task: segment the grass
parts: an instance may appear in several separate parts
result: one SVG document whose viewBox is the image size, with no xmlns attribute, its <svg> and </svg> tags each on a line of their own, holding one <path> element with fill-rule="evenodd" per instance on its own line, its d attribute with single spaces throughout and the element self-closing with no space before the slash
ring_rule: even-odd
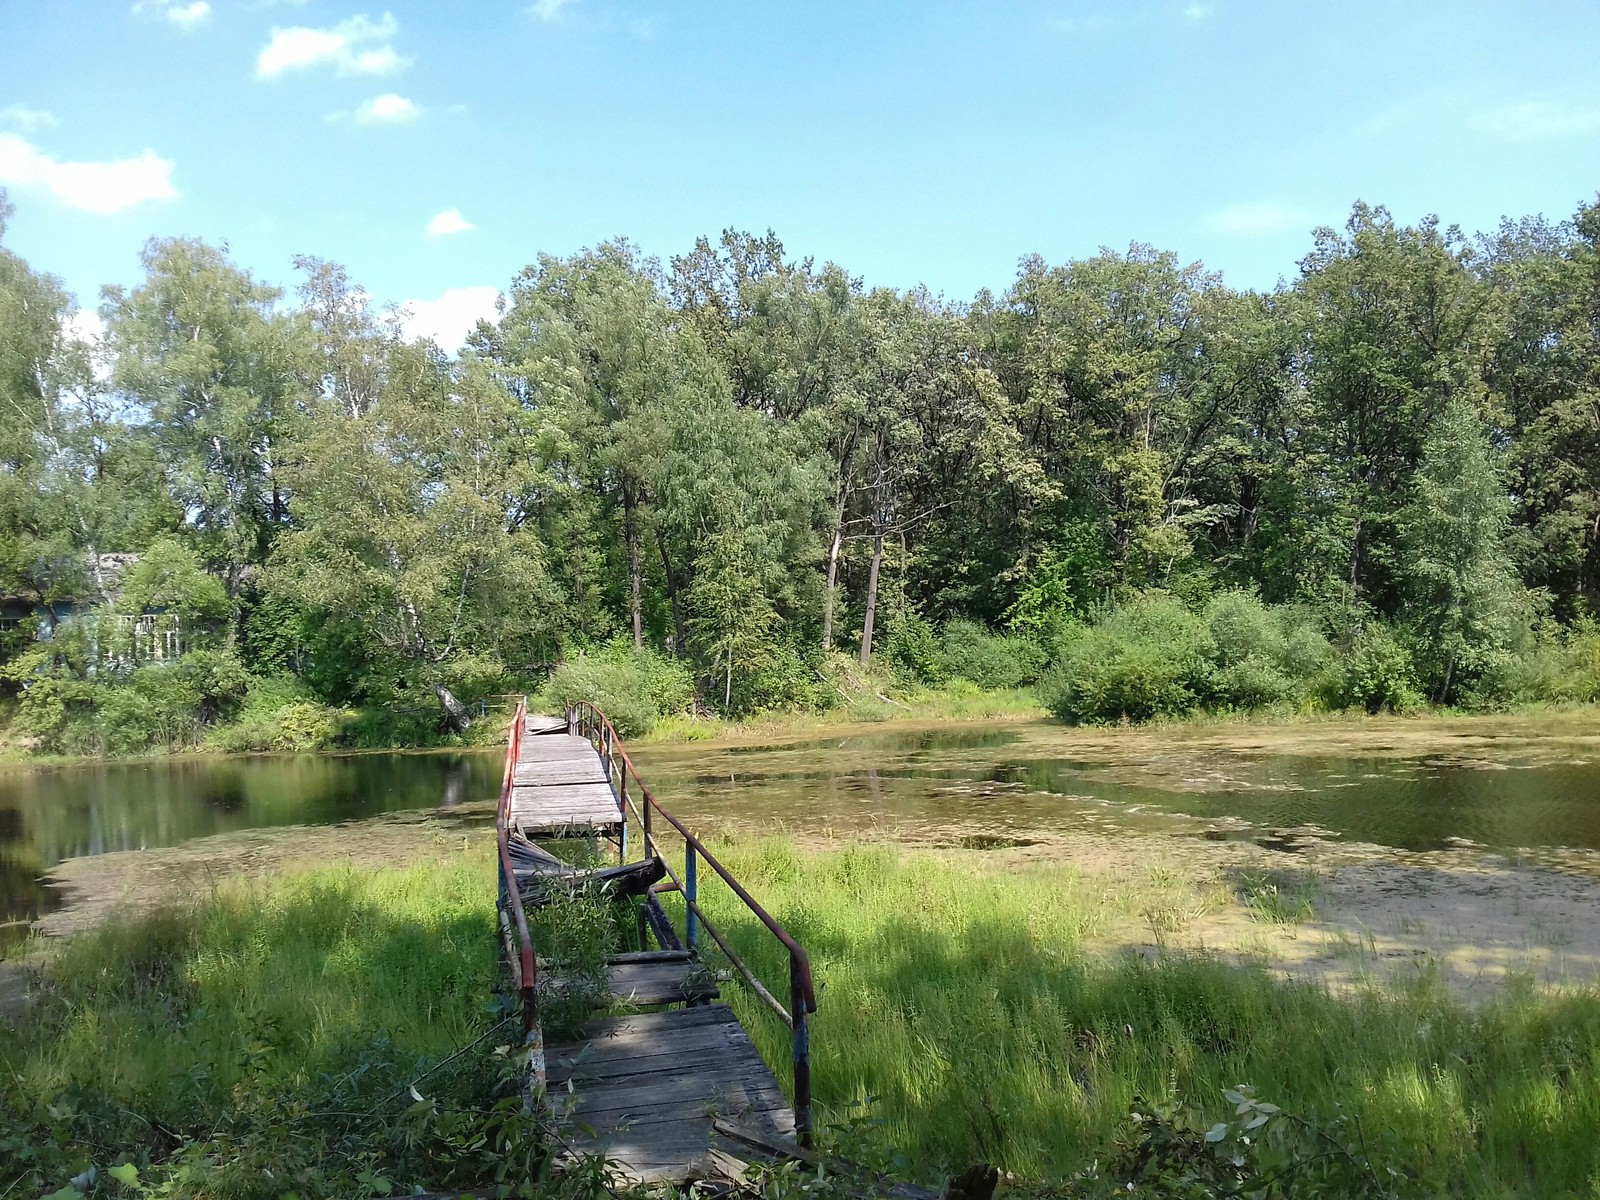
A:
<svg viewBox="0 0 1600 1200">
<path fill-rule="evenodd" d="M 1475 1011 L 1456 1004 L 1426 975 L 1404 992 L 1341 995 L 1202 956 L 1163 954 L 1154 962 L 1104 946 L 1199 916 L 1217 898 L 1160 866 L 1113 881 L 1050 862 L 995 871 L 983 851 L 902 852 L 891 846 L 849 843 L 815 850 L 774 838 L 729 841 L 720 856 L 811 952 L 820 996 L 812 1043 L 819 1116 L 837 1145 L 868 1158 L 896 1149 L 925 1182 L 979 1159 L 1016 1173 L 1017 1186 L 1096 1196 L 1081 1176 L 1125 1154 L 1133 1107 L 1201 1131 L 1235 1113 L 1222 1091 L 1241 1085 L 1310 1123 L 1353 1130 L 1361 1152 L 1419 1196 L 1593 1195 L 1600 1184 L 1600 995 L 1544 992 L 1521 980 Z M 104 1173 L 120 1161 L 138 1166 L 154 1194 L 256 1197 L 343 1195 L 461 1185 L 524 1152 L 490 1038 L 434 1075 L 422 1073 L 496 1028 L 493 871 L 481 847 L 401 870 L 298 869 L 257 885 L 226 885 L 192 909 L 79 936 L 51 960 L 43 997 L 17 1031 L 0 1031 L 0 1195 L 48 1193 L 92 1163 L 102 1173 L 93 1195 L 119 1195 Z M 538 916 L 544 954 L 582 965 L 621 938 L 603 905 Z M 702 900 L 764 980 L 785 983 L 787 957 L 704 871 Z M 725 989 L 781 1081 L 788 1079 L 788 1032 L 747 991 Z M 420 1102 L 406 1088 L 421 1075 Z"/>
<path fill-rule="evenodd" d="M 1006 875 L 985 871 L 978 855 L 902 855 L 892 848 L 855 846 L 811 853 L 774 840 L 732 844 L 724 860 L 810 950 L 821 993 L 812 1042 L 818 1102 L 833 1119 L 866 1102 L 885 1137 L 934 1179 L 940 1170 L 983 1159 L 1032 1180 L 1065 1180 L 1114 1155 L 1134 1103 L 1189 1110 L 1201 1129 L 1232 1114 L 1222 1090 L 1249 1083 L 1259 1097 L 1316 1121 L 1353 1120 L 1373 1157 L 1428 1195 L 1594 1195 L 1600 1184 L 1600 994 L 1549 994 L 1520 982 L 1474 1012 L 1454 1002 L 1426 976 L 1402 994 L 1372 991 L 1344 997 L 1202 956 L 1163 957 L 1159 962 L 1089 953 L 1085 943 L 1107 923 L 1103 897 L 1068 867 L 1044 866 Z M 786 961 L 726 896 L 707 895 L 765 979 L 783 981 Z M 735 1005 L 785 1079 L 786 1033 L 759 1005 L 736 993 Z"/>
<path fill-rule="evenodd" d="M 883 699 L 874 694 L 860 694 L 847 704 L 822 712 L 770 712 L 738 719 L 679 715 L 664 717 L 646 735 L 632 740 L 642 743 L 670 743 L 780 736 L 831 729 L 848 724 L 871 724 L 901 720 L 951 720 L 1038 719 L 1048 714 L 1031 688 L 986 691 L 963 681 L 932 689 L 920 689 L 898 699 Z"/>
<path fill-rule="evenodd" d="M 405 1123 L 404 1083 L 499 1023 L 491 992 L 496 976 L 492 869 L 478 852 L 404 870 L 313 869 L 290 873 L 268 883 L 227 885 L 196 907 L 79 935 L 50 960 L 40 995 L 15 1031 L 0 1030 L 0 1193 L 27 1181 L 16 1195 L 51 1191 L 91 1164 L 105 1171 L 119 1160 L 168 1176 L 176 1195 L 333 1194 L 356 1187 L 359 1172 L 399 1166 L 441 1183 L 450 1171 L 420 1161 L 434 1134 Z M 486 1102 L 495 1085 L 487 1058 L 470 1056 L 429 1082 L 430 1100 L 451 1105 Z"/>
</svg>

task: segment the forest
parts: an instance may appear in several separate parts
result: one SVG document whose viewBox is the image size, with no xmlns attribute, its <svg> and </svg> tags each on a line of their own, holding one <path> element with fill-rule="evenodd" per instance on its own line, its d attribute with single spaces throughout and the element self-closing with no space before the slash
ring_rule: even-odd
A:
<svg viewBox="0 0 1600 1200">
<path fill-rule="evenodd" d="M 180 239 L 149 241 L 138 286 L 102 292 L 103 339 L 76 336 L 76 298 L 0 244 L 0 719 L 29 752 L 108 754 L 204 745 L 227 750 L 421 743 L 468 738 L 487 698 L 530 689 L 552 700 L 598 697 L 628 733 L 668 715 L 818 710 L 921 690 L 1030 688 L 1062 720 L 1099 723 L 1210 712 L 1487 708 L 1600 699 L 1600 200 L 1566 219 L 1524 218 L 1479 235 L 1357 202 L 1344 229 L 1317 229 L 1295 273 L 1270 292 L 1232 290 L 1217 273 L 1142 244 L 1056 265 L 1027 256 L 1005 288 L 961 300 L 865 284 L 842 266 L 794 257 L 773 233 L 723 232 L 662 263 L 621 239 L 564 258 L 541 255 L 509 281 L 498 322 L 480 324 L 459 353 L 413 340 L 334 262 L 303 256 L 288 287 L 257 279 L 221 246 Z"/>
</svg>

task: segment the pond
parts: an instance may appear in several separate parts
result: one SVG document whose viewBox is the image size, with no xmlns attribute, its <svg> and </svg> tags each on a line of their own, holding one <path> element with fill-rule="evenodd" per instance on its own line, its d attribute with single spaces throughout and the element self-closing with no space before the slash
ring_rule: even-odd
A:
<svg viewBox="0 0 1600 1200">
<path fill-rule="evenodd" d="M 53 897 L 39 876 L 67 857 L 178 844 L 194 838 L 252 828 L 298 824 L 324 824 L 396 811 L 458 805 L 497 795 L 504 763 L 499 751 L 323 755 L 269 755 L 222 758 L 176 758 L 38 768 L 0 768 L 0 945 L 21 935 L 26 922 L 49 910 Z"/>
<path fill-rule="evenodd" d="M 1184 731 L 1079 731 L 1043 721 L 888 728 L 860 727 L 832 736 L 762 745 L 640 746 L 633 757 L 658 796 L 684 818 L 702 825 L 839 833 L 903 830 L 956 844 L 1014 844 L 1034 834 L 1075 829 L 1167 831 L 1277 843 L 1308 828 L 1328 837 L 1421 851 L 1471 843 L 1495 849 L 1556 847 L 1600 851 L 1600 720 L 1555 725 L 1528 719 L 1444 728 L 1425 737 L 1347 728 L 1331 739 L 1313 731 L 1275 735 L 1242 725 L 1237 734 L 1203 737 Z M 0 771 L 0 931 L 16 936 L 53 901 L 40 876 L 65 857 L 167 845 L 210 834 L 264 826 L 330 823 L 387 812 L 489 801 L 499 790 L 502 756 L 493 751 L 193 758 Z"/>
</svg>

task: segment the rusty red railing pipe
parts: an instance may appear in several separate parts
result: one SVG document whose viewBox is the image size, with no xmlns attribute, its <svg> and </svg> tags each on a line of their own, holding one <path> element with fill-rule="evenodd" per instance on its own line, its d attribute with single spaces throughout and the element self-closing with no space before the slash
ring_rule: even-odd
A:
<svg viewBox="0 0 1600 1200">
<path fill-rule="evenodd" d="M 516 708 L 508 741 L 507 757 L 497 815 L 496 827 L 502 900 L 510 912 L 516 932 L 524 1046 L 529 1056 L 529 1067 L 535 1087 L 542 1092 L 545 1081 L 542 1029 L 539 1024 L 537 993 L 537 956 L 533 948 L 524 907 L 509 849 L 510 815 L 516 768 L 525 727 L 526 703 L 524 698 Z"/>
</svg>

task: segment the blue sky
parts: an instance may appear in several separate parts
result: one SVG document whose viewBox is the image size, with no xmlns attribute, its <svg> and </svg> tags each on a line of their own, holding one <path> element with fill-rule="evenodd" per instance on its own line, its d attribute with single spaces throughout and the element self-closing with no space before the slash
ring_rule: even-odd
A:
<svg viewBox="0 0 1600 1200">
<path fill-rule="evenodd" d="M 663 259 L 728 226 L 778 232 L 792 252 L 837 261 L 873 285 L 924 285 L 955 298 L 1007 286 L 1026 252 L 1058 261 L 1141 240 L 1205 262 L 1237 287 L 1268 287 L 1294 271 L 1316 225 L 1341 223 L 1355 198 L 1386 204 L 1405 221 L 1432 213 L 1476 231 L 1507 215 L 1567 216 L 1600 188 L 1600 3 L 1325 2 L 998 0 L 988 3 L 708 3 L 625 0 L 373 5 L 360 0 L 4 0 L 0 5 L 0 180 L 18 210 L 6 243 L 93 305 L 101 284 L 137 282 L 139 246 L 151 235 L 191 235 L 228 243 L 236 259 L 268 281 L 292 285 L 291 256 L 304 252 L 339 261 L 381 302 L 416 301 L 419 326 L 459 324 L 540 251 L 561 254 L 622 234 Z"/>
</svg>

